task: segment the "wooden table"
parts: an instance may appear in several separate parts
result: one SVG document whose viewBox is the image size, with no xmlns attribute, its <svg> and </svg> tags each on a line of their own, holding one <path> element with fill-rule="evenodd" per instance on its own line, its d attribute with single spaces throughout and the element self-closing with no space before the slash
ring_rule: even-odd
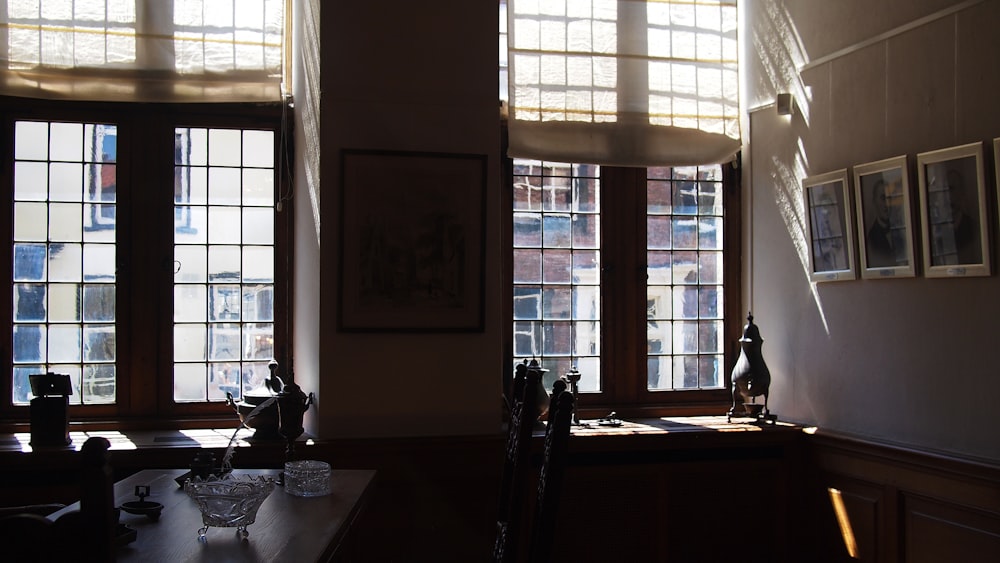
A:
<svg viewBox="0 0 1000 563">
<path fill-rule="evenodd" d="M 362 510 L 375 475 L 375 470 L 333 470 L 332 475 L 332 493 L 326 496 L 306 498 L 289 495 L 279 485 L 259 508 L 255 523 L 248 527 L 249 536 L 245 541 L 238 538 L 235 528 L 209 528 L 205 541 L 199 541 L 198 530 L 202 525 L 201 513 L 196 505 L 173 480 L 187 471 L 177 470 L 143 470 L 115 484 L 115 506 L 137 499 L 134 488 L 138 485 L 149 485 L 151 494 L 144 500 L 162 503 L 163 509 L 159 521 L 152 521 L 146 516 L 121 512 L 120 521 L 137 531 L 137 540 L 118 549 L 116 555 L 119 562 L 176 562 L 199 561 L 223 562 L 328 561 L 334 556 L 346 537 L 351 526 Z M 277 475 L 277 470 L 238 470 L 233 473 Z M 53 520 L 65 511 L 79 509 L 78 503 L 50 516 Z"/>
</svg>

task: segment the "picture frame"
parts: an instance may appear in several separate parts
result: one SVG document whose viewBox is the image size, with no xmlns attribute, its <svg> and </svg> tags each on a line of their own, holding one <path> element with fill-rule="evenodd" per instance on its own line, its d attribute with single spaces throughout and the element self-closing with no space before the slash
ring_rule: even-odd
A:
<svg viewBox="0 0 1000 563">
<path fill-rule="evenodd" d="M 917 154 L 917 163 L 924 276 L 929 277 L 989 276 L 991 272 L 982 143 L 979 142 Z"/>
<path fill-rule="evenodd" d="M 854 229 L 851 210 L 848 172 L 846 168 L 802 179 L 803 193 L 806 215 L 806 240 L 808 246 L 810 280 L 816 282 L 849 280 L 857 278 L 854 256 Z"/>
<path fill-rule="evenodd" d="M 487 155 L 343 149 L 341 155 L 339 329 L 343 331 L 482 331 L 484 327 L 484 270 Z"/>
<path fill-rule="evenodd" d="M 853 170 L 858 232 L 859 267 L 863 279 L 872 279 L 899 277 L 912 277 L 916 276 L 913 221 L 913 209 L 907 162 L 907 157 L 904 155 L 855 166 Z"/>
<path fill-rule="evenodd" d="M 993 145 L 994 179 L 998 205 L 1000 205 L 1000 137 L 998 137 L 993 139 Z"/>
</svg>

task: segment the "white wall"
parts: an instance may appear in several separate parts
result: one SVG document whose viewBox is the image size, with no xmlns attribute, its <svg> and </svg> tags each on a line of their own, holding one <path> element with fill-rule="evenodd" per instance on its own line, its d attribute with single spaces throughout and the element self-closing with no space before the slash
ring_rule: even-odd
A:
<svg viewBox="0 0 1000 563">
<path fill-rule="evenodd" d="M 955 279 L 908 278 L 815 283 L 808 281 L 801 178 L 903 154 L 909 155 L 912 196 L 916 198 L 915 154 L 972 142 L 984 142 L 990 222 L 995 233 L 997 216 L 991 139 L 1000 136 L 1000 110 L 996 101 L 1000 85 L 1000 33 L 1000 2 L 935 0 L 872 2 L 865 0 L 763 0 L 744 3 L 747 50 L 744 65 L 750 109 L 746 182 L 746 229 L 749 236 L 745 277 L 749 301 L 764 339 L 764 355 L 772 374 L 771 409 L 781 417 L 882 441 L 1000 461 L 1000 410 L 997 406 L 996 328 L 1000 315 L 1000 283 L 997 276 Z M 771 104 L 777 92 L 793 92 L 799 107 L 791 120 L 777 115 Z M 995 236 L 992 257 L 997 257 Z"/>
<path fill-rule="evenodd" d="M 310 323 L 297 318 L 296 336 L 316 347 L 303 353 L 317 353 L 318 419 L 310 429 L 323 437 L 423 436 L 500 433 L 501 412 L 501 330 L 509 326 L 500 313 L 500 266 L 499 143 L 497 5 L 494 1 L 442 0 L 430 4 L 401 0 L 374 2 L 324 2 L 321 17 L 321 129 L 319 141 L 321 189 L 321 230 L 318 257 L 307 255 L 299 260 L 318 273 L 317 299 L 296 297 L 307 319 L 318 313 L 318 335 L 301 332 L 311 330 Z M 488 155 L 488 168 L 485 273 L 485 331 L 468 333 L 342 333 L 337 331 L 340 153 L 343 148 L 479 154 Z M 308 236 L 302 222 L 310 218 L 298 215 L 299 233 Z M 299 278 L 297 288 L 309 285 Z"/>
</svg>

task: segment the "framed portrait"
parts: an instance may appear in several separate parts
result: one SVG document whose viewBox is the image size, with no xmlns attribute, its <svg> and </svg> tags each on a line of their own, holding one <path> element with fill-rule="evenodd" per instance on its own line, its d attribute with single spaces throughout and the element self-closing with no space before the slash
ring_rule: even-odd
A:
<svg viewBox="0 0 1000 563">
<path fill-rule="evenodd" d="M 915 277 L 914 231 L 912 226 L 913 210 L 906 155 L 855 166 L 853 170 L 858 231 L 859 265 L 862 278 Z"/>
<path fill-rule="evenodd" d="M 345 149 L 341 153 L 340 259 L 339 328 L 345 331 L 482 331 L 484 326 L 484 282 L 486 155 L 428 153 Z"/>
<path fill-rule="evenodd" d="M 809 258 L 810 280 L 818 282 L 857 279 L 853 245 L 855 240 L 851 210 L 848 174 L 846 168 L 837 171 L 805 178 L 802 182 L 806 214 L 807 238 L 809 245 Z"/>
<path fill-rule="evenodd" d="M 991 272 L 986 203 L 982 143 L 971 144 L 917 154 L 917 163 L 924 276 L 931 277 L 987 276 Z"/>
</svg>

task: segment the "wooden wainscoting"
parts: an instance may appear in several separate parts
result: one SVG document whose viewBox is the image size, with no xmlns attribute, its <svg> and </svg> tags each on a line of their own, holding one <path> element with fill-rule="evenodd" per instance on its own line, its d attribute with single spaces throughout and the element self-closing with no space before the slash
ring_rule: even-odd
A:
<svg viewBox="0 0 1000 563">
<path fill-rule="evenodd" d="M 808 461 L 810 477 L 807 483 L 807 520 L 810 525 L 804 545 L 813 547 L 809 561 L 826 562 L 931 563 L 953 562 L 972 563 L 997 561 L 1000 553 L 1000 466 L 987 463 L 874 443 L 854 438 L 820 431 L 809 437 Z"/>
</svg>

